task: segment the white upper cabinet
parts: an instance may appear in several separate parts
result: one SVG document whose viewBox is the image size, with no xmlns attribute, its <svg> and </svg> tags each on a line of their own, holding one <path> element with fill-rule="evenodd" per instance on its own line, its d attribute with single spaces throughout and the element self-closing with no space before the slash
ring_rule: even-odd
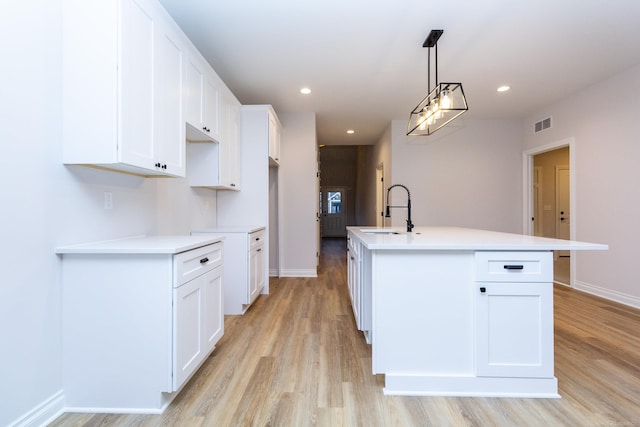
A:
<svg viewBox="0 0 640 427">
<path fill-rule="evenodd" d="M 185 72 L 184 99 L 185 119 L 187 126 L 187 140 L 198 142 L 220 141 L 220 85 L 212 70 L 195 50 L 190 50 L 186 61 Z"/>
<path fill-rule="evenodd" d="M 220 102 L 218 119 L 219 127 L 219 137 L 216 141 L 207 143 L 207 139 L 191 139 L 187 149 L 189 168 L 189 182 L 192 187 L 202 187 L 223 190 L 240 190 L 239 147 L 240 109 L 240 103 L 229 90 L 223 87 L 220 92 L 219 98 Z M 187 123 L 187 129 L 194 129 Z"/>
<path fill-rule="evenodd" d="M 239 128 L 239 117 L 240 105 L 236 102 L 234 97 L 230 93 L 224 96 L 222 105 L 223 111 L 221 115 L 223 123 L 223 139 L 220 147 L 221 153 L 221 182 L 222 186 L 237 190 L 240 190 L 239 161 L 239 142 L 238 138 Z"/>
<path fill-rule="evenodd" d="M 271 166 L 278 166 L 280 161 L 281 130 L 281 125 L 278 118 L 272 110 L 270 110 L 269 115 L 269 158 Z"/>
<path fill-rule="evenodd" d="M 182 110 L 183 67 L 186 38 L 164 10 L 155 0 L 127 0 L 111 1 L 89 0 L 64 0 L 63 52 L 63 101 L 64 163 L 94 166 L 146 176 L 158 175 L 185 176 L 185 134 Z"/>
</svg>

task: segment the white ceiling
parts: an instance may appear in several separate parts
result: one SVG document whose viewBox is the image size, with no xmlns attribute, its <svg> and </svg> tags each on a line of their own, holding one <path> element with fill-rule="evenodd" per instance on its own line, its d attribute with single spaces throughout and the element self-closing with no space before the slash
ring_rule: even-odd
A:
<svg viewBox="0 0 640 427">
<path fill-rule="evenodd" d="M 439 81 L 463 82 L 469 106 L 465 118 L 512 118 L 525 117 L 572 93 L 640 63 L 640 0 L 256 0 L 160 0 L 165 7 L 243 104 L 272 104 L 277 112 L 317 112 L 318 143 L 323 144 L 374 144 L 391 119 L 407 119 L 410 112 L 427 93 L 427 50 L 421 45 L 431 29 L 445 29 L 438 45 Z M 495 89 L 502 84 L 511 85 L 511 91 L 500 94 Z M 311 87 L 312 95 L 303 96 L 298 92 L 302 86 Z M 357 133 L 347 136 L 346 129 L 354 129 Z"/>
</svg>

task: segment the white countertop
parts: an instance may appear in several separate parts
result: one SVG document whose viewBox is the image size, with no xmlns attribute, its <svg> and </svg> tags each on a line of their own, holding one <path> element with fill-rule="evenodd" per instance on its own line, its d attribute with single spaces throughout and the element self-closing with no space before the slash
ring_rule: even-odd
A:
<svg viewBox="0 0 640 427">
<path fill-rule="evenodd" d="M 264 230 L 266 226 L 223 226 L 207 229 L 192 230 L 192 234 L 198 233 L 252 233 L 256 231 Z"/>
<path fill-rule="evenodd" d="M 367 233 L 362 230 L 382 230 L 374 227 L 359 227 L 353 226 L 347 228 L 367 249 L 374 250 L 498 250 L 513 251 L 532 250 L 536 251 L 547 250 L 608 250 L 608 245 L 539 237 L 524 235 L 455 227 L 415 227 L 412 233 L 407 233 L 405 227 L 389 227 L 384 230 L 393 230 L 399 234 L 381 234 Z"/>
<path fill-rule="evenodd" d="M 207 235 L 192 236 L 186 235 L 160 236 L 136 236 L 118 239 L 85 243 L 74 245 L 55 247 L 55 254 L 174 254 L 186 251 L 218 242 L 224 239 L 224 236 L 212 234 Z"/>
</svg>

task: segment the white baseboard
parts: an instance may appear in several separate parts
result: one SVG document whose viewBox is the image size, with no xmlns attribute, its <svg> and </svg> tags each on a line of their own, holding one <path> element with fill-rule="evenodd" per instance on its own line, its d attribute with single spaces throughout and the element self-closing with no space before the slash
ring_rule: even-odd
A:
<svg viewBox="0 0 640 427">
<path fill-rule="evenodd" d="M 18 419 L 11 423 L 8 427 L 29 427 L 44 426 L 46 425 L 64 413 L 65 409 L 64 404 L 64 394 L 62 390 L 60 390 L 43 402 Z"/>
<path fill-rule="evenodd" d="M 280 277 L 302 277 L 317 278 L 317 270 L 315 269 L 303 270 L 305 269 L 294 269 L 290 270 L 281 270 L 280 275 Z"/>
<path fill-rule="evenodd" d="M 640 298 L 634 296 L 603 288 L 583 282 L 576 280 L 574 283 L 575 288 L 582 291 L 613 301 L 639 309 L 640 309 Z"/>
<path fill-rule="evenodd" d="M 67 412 L 80 413 L 103 413 L 126 414 L 162 414 L 166 408 L 170 405 L 177 393 L 162 393 L 166 400 L 161 408 L 112 408 L 98 407 L 94 408 L 88 407 L 65 407 L 64 392 L 61 390 L 13 422 L 8 425 L 8 427 L 44 427 L 63 414 Z"/>
<path fill-rule="evenodd" d="M 170 403 L 170 402 L 164 404 L 161 408 L 139 408 L 97 407 L 66 407 L 64 412 L 75 413 L 104 414 L 126 414 L 159 415 L 163 413 Z"/>
</svg>

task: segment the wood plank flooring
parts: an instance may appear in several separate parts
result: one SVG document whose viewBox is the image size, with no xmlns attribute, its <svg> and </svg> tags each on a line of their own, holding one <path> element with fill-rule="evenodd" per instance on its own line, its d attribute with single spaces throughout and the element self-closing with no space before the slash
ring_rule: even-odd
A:
<svg viewBox="0 0 640 427">
<path fill-rule="evenodd" d="M 349 303 L 346 280 L 345 242 L 339 238 L 323 241 L 319 278 L 283 278 L 270 280 L 271 295 L 261 295 L 244 316 L 226 316 L 225 334 L 211 356 L 162 415 L 64 414 L 50 426 L 385 426 L 640 426 L 640 311 L 556 285 L 555 292 L 555 361 L 561 399 L 470 398 L 382 396 L 383 375 L 371 375 L 371 350 L 355 326 Z"/>
</svg>

